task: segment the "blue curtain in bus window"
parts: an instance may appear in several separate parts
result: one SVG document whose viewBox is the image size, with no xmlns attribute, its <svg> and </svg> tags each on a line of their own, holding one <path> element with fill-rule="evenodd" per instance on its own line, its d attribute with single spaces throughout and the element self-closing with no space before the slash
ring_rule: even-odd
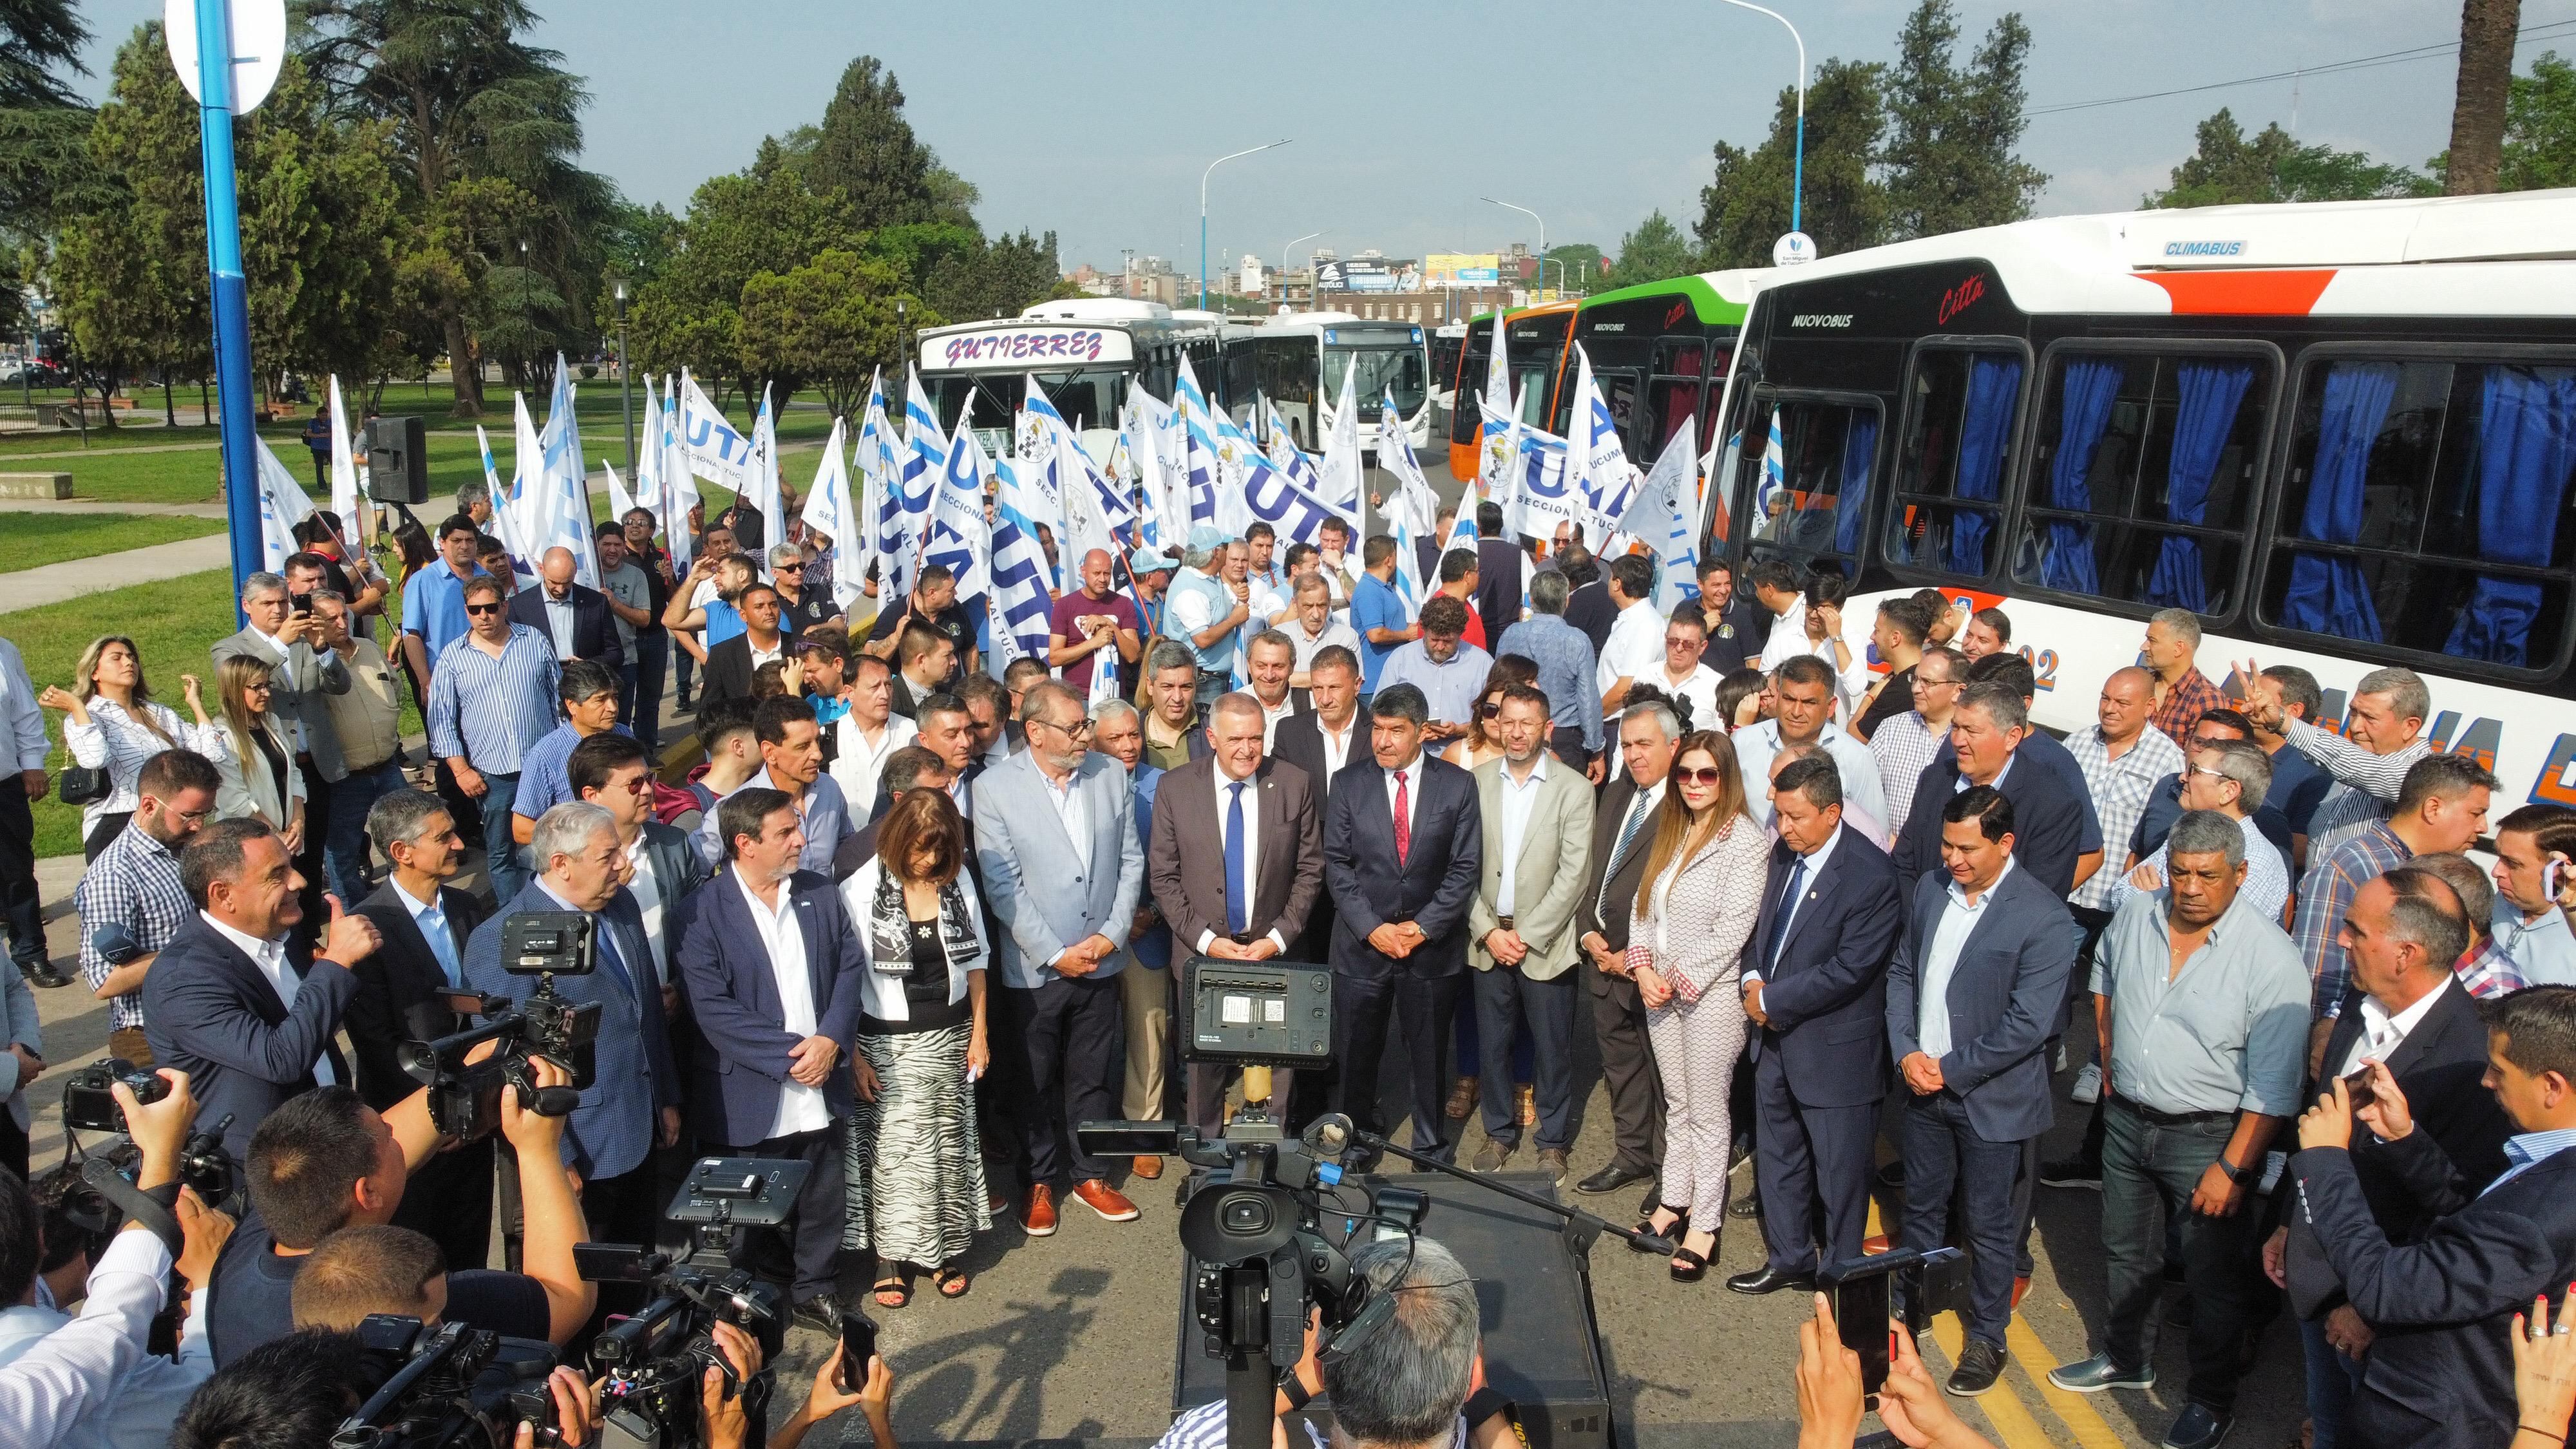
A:
<svg viewBox="0 0 2576 1449">
<path fill-rule="evenodd" d="M 2166 510 L 2171 523 L 2202 525 L 2215 474 L 2255 370 L 2251 363 L 2189 363 L 2177 368 L 2178 404 L 2168 471 Z M 2208 599 L 2201 546 L 2196 538 L 2176 535 L 2164 538 L 2146 589 L 2146 600 L 2153 605 L 2208 612 Z"/>
<path fill-rule="evenodd" d="M 2049 505 L 2067 511 L 2089 511 L 2088 477 L 2092 460 L 2107 429 L 2110 413 L 2124 379 L 2125 365 L 2113 360 L 2076 360 L 2066 368 L 2062 387 L 2060 440 L 2051 466 Z M 2047 525 L 2049 543 L 2042 560 L 2042 582 L 2050 587 L 2089 594 L 2101 592 L 2089 524 L 2052 519 Z"/>
<path fill-rule="evenodd" d="M 1878 419 L 1874 411 L 1851 409 L 1837 498 L 1837 516 L 1834 541 L 1834 551 L 1847 556 L 1856 556 L 1867 506 L 1869 483 L 1874 460 Z"/>
<path fill-rule="evenodd" d="M 2334 364 L 2326 378 L 2316 450 L 2310 462 L 2310 480 L 2298 536 L 2322 542 L 2348 544 L 2358 541 L 2364 517 L 2364 487 L 2370 454 L 2382 428 L 2398 381 L 2398 365 L 2391 363 Z M 2383 637 L 2366 581 L 2356 560 L 2303 553 L 2294 558 L 2280 618 L 2285 627 L 2378 643 Z"/>
<path fill-rule="evenodd" d="M 2571 470 L 2576 468 L 2576 369 L 2487 368 L 2478 461 L 2478 550 L 2487 561 L 2543 568 L 2552 560 L 2556 528 Z M 2528 665 L 2526 633 L 2541 604 L 2542 588 L 2535 582 L 2479 577 L 2445 648 L 2451 655 L 2516 666 Z"/>
<path fill-rule="evenodd" d="M 1963 413 L 1954 498 L 1991 504 L 1998 496 L 2007 439 L 2015 407 L 2022 364 L 2018 358 L 1978 357 L 1973 366 Z M 1985 544 L 1994 519 L 1983 513 L 1963 508 L 1952 512 L 1947 564 L 1952 572 L 1981 576 L 1986 573 Z"/>
</svg>

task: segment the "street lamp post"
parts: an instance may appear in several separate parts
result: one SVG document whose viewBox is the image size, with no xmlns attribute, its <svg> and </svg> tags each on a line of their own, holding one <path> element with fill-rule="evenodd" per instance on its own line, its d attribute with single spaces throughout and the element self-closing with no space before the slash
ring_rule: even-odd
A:
<svg viewBox="0 0 2576 1449">
<path fill-rule="evenodd" d="M 621 279 L 614 284 L 615 315 L 618 329 L 618 362 L 620 375 L 622 407 L 624 416 L 628 470 L 631 479 L 635 471 L 636 441 L 631 395 L 631 375 L 628 367 L 626 341 L 626 306 L 628 297 L 626 282 Z"/>
<path fill-rule="evenodd" d="M 1724 0 L 1729 4 L 1768 16 L 1788 29 L 1797 48 L 1798 66 L 1796 81 L 1797 112 L 1793 172 L 1792 216 L 1790 229 L 1793 233 L 1801 230 L 1801 211 L 1803 184 L 1804 107 L 1807 79 L 1807 63 L 1802 39 L 1793 23 L 1778 12 L 1747 0 Z"/>
<path fill-rule="evenodd" d="M 1201 229 L 1199 267 L 1199 308 L 1205 310 L 1207 297 L 1207 199 L 1209 178 L 1216 166 L 1227 161 L 1288 144 L 1292 138 L 1284 138 L 1280 140 L 1222 156 L 1211 162 L 1203 173 L 1201 199 Z"/>
<path fill-rule="evenodd" d="M 1286 277 L 1289 267 L 1289 253 L 1295 245 L 1325 235 L 1326 231 L 1320 230 L 1297 238 L 1284 244 L 1280 252 L 1280 299 L 1283 305 L 1286 303 Z"/>
<path fill-rule="evenodd" d="M 1544 287 L 1544 267 L 1547 254 L 1544 221 L 1535 211 L 1523 206 L 1489 197 L 1480 197 L 1480 199 L 1492 204 L 1524 213 L 1531 216 L 1538 226 L 1540 243 L 1539 252 L 1541 263 L 1541 283 Z"/>
</svg>

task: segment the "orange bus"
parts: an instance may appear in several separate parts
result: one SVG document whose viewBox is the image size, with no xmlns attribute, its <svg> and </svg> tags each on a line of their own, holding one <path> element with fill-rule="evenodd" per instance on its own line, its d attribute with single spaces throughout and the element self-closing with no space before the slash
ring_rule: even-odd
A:
<svg viewBox="0 0 2576 1449">
<path fill-rule="evenodd" d="M 1557 389 L 1564 385 L 1564 364 L 1578 301 L 1570 299 L 1503 313 L 1507 359 L 1519 403 L 1520 421 L 1542 428 L 1555 414 Z M 1450 475 L 1463 484 L 1478 477 L 1481 454 L 1481 411 L 1477 405 L 1491 353 L 1494 314 L 1487 313 L 1470 320 L 1464 346 L 1459 350 L 1448 436 Z"/>
</svg>

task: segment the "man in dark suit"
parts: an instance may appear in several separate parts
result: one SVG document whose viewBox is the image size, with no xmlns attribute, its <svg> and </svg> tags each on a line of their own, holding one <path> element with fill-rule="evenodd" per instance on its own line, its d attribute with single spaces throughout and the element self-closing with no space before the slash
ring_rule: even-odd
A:
<svg viewBox="0 0 2576 1449">
<path fill-rule="evenodd" d="M 1903 896 L 1891 863 L 1869 839 L 1843 825 L 1838 767 L 1830 758 L 1809 755 L 1783 766 L 1771 788 L 1778 834 L 1762 906 L 1739 981 L 1753 1032 L 1756 1172 L 1769 1257 L 1763 1267 L 1728 1278 L 1729 1289 L 1751 1294 L 1812 1286 L 1817 1267 L 1862 1255 L 1877 1121 L 1889 1067 L 1885 1021 L 1886 968 L 1904 918 Z"/>
<path fill-rule="evenodd" d="M 1309 663 L 1310 709 L 1279 721 L 1272 738 L 1271 756 L 1300 769 L 1307 777 L 1319 820 L 1334 782 L 1351 760 L 1368 758 L 1368 743 L 1360 734 L 1359 690 L 1363 671 L 1355 653 L 1341 645 L 1329 645 L 1317 650 Z M 1291 958 L 1308 963 L 1328 964 L 1334 907 L 1329 890 L 1320 892 L 1308 914 L 1302 936 L 1292 943 Z M 1309 1085 L 1321 1085 L 1317 1077 Z"/>
<path fill-rule="evenodd" d="M 1296 765 L 1262 757 L 1262 707 L 1252 695 L 1232 692 L 1216 700 L 1208 726 L 1212 755 L 1163 774 L 1158 787 L 1146 855 L 1146 882 L 1183 955 L 1259 960 L 1288 955 L 1322 889 L 1323 861 L 1311 778 Z M 1220 1129 L 1227 1074 L 1222 1066 L 1196 1063 L 1188 1069 L 1188 1119 L 1205 1132 Z M 1284 1119 L 1295 1074 L 1251 1068 L 1244 1075 L 1247 1104 L 1267 1098 Z"/>
<path fill-rule="evenodd" d="M 2516 1438 L 2515 1364 L 2509 1337 L 2516 1314 L 2532 1314 L 2535 1298 L 2559 1291 L 2576 1276 L 2576 1155 L 2563 1150 L 2576 1140 L 2576 987 L 2545 985 L 2526 988 L 2481 1005 L 2488 1042 L 2487 1086 L 2518 1133 L 2505 1144 L 2505 1171 L 2479 1190 L 2411 1118 L 2412 1098 L 2386 1103 L 2394 1078 L 2372 1071 L 2373 1107 L 2359 1114 L 2424 1212 L 2444 1215 L 2402 1245 L 2380 1227 L 2356 1165 L 2353 1096 L 2340 1078 L 2299 1122 L 2300 1151 L 2291 1159 L 2301 1230 L 2311 1232 L 2353 1307 L 2373 1331 L 2350 1426 L 2357 1443 L 2426 1449 L 2487 1449 Z"/>
<path fill-rule="evenodd" d="M 1991 787 L 1976 786 L 1956 795 L 1941 793 L 1941 871 L 1928 872 L 1913 884 L 1911 913 L 1887 977 L 1885 1028 L 1908 1094 L 1900 1138 L 1907 1191 L 1900 1246 L 1929 1250 L 1946 1242 L 1954 1185 L 1962 1189 L 1959 1234 L 1971 1248 L 1970 1309 L 1961 1363 L 1980 1346 L 2001 1360 L 2011 1308 L 2019 1224 L 2013 1194 L 2028 1142 L 2046 1131 L 2051 1121 L 2049 1066 L 2045 1051 L 2072 965 L 2076 937 L 2063 893 L 2018 863 L 2014 801 Z"/>
<path fill-rule="evenodd" d="M 702 704 L 730 698 L 749 698 L 752 692 L 753 676 L 761 665 L 784 657 L 786 638 L 780 629 L 781 609 L 776 591 L 766 584 L 755 583 L 746 587 L 735 601 L 745 626 L 745 631 L 710 648 L 703 672 Z"/>
<path fill-rule="evenodd" d="M 1421 747 L 1430 709 L 1420 689 L 1401 684 L 1380 691 L 1371 699 L 1371 760 L 1351 762 L 1333 784 L 1324 818 L 1325 879 L 1337 910 L 1329 961 L 1334 974 L 1335 1055 L 1339 1073 L 1332 1104 L 1363 1130 L 1381 1132 L 1379 1077 L 1390 1017 L 1398 1019 L 1407 1063 L 1404 1097 L 1412 1117 L 1414 1150 L 1446 1159 L 1454 1154 L 1443 1108 L 1446 1080 L 1443 1059 L 1464 985 L 1467 915 L 1478 886 L 1482 847 L 1481 812 L 1472 774 L 1427 755 Z"/>
<path fill-rule="evenodd" d="M 368 835 L 394 867 L 383 885 L 356 909 L 379 930 L 381 947 L 356 967 L 357 989 L 346 1010 L 345 1025 L 353 1049 L 356 1091 L 367 1106 L 383 1113 L 419 1089 L 397 1058 L 405 1041 L 436 1039 L 461 1025 L 442 994 L 469 989 L 462 968 L 469 939 L 488 913 L 478 896 L 442 884 L 459 873 L 464 845 L 444 802 L 432 793 L 406 788 L 381 796 L 368 813 Z M 494 1143 L 488 1138 L 431 1155 L 412 1173 L 393 1221 L 438 1241 L 451 1269 L 481 1268 L 488 1252 L 493 1198 Z"/>
<path fill-rule="evenodd" d="M 614 616 L 605 594 L 576 582 L 577 563 L 570 549 L 559 546 L 546 550 L 539 568 L 539 587 L 520 590 L 510 598 L 509 615 L 512 621 L 533 628 L 552 642 L 558 662 L 582 659 L 602 663 L 613 673 L 621 670 L 626 659 Z"/>
<path fill-rule="evenodd" d="M 1578 939 L 1612 1113 L 1615 1151 L 1612 1161 L 1575 1184 L 1579 1193 L 1604 1194 L 1641 1181 L 1647 1185 L 1641 1213 L 1654 1209 L 1664 1144 L 1665 1099 L 1647 1032 L 1647 1013 L 1625 958 L 1632 911 L 1653 837 L 1652 821 L 1666 787 L 1681 729 L 1670 706 L 1658 702 L 1630 709 L 1620 718 L 1616 732 L 1624 770 L 1603 792 L 1594 813 L 1589 868 L 1578 914 Z"/>
<path fill-rule="evenodd" d="M 2025 702 L 2006 685 L 1984 682 L 1966 686 L 1954 711 L 1950 739 L 1957 753 L 1939 758 L 1925 770 L 1908 819 L 1900 826 L 1892 857 L 1901 882 L 1912 892 L 1912 883 L 1943 866 L 1948 807 L 1962 790 L 1990 786 L 2012 804 L 2012 818 L 2019 823 L 2013 861 L 2062 901 L 2101 864 L 2101 852 L 2080 849 L 2084 822 L 2092 818 L 2089 799 L 2068 787 L 2055 772 L 2018 757 L 2024 741 L 2038 731 L 2029 723 Z"/>
<path fill-rule="evenodd" d="M 1478 537 L 1476 543 L 1478 585 L 1474 604 L 1483 624 L 1487 641 L 1498 644 L 1504 631 L 1521 620 L 1529 559 L 1504 529 L 1503 509 L 1498 504 L 1487 502 L 1477 504 Z"/>
<path fill-rule="evenodd" d="M 737 1247 L 735 1261 L 791 1285 L 799 1322 L 837 1334 L 840 1307 L 833 1293 L 846 1207 L 843 1143 L 835 1122 L 855 1108 L 850 1074 L 842 1064 L 862 1010 L 860 952 L 828 877 L 797 869 L 805 844 L 795 803 L 783 792 L 753 787 L 733 792 L 717 808 L 726 864 L 709 883 L 680 904 L 673 928 L 680 934 L 679 973 L 700 1037 L 687 1091 L 694 1128 L 708 1155 L 796 1158 L 812 1165 L 792 1216 L 780 1229 L 754 1230 Z M 792 1257 L 792 1270 L 770 1261 L 783 1246 Z"/>
<path fill-rule="evenodd" d="M 363 916 L 344 915 L 335 896 L 320 953 L 305 963 L 286 938 L 303 917 L 297 895 L 303 885 L 279 833 L 255 817 L 206 825 L 180 859 L 183 885 L 199 912 L 164 945 L 143 985 L 147 1043 L 156 1066 L 185 1071 L 208 1124 L 232 1117 L 223 1144 L 236 1162 L 245 1161 L 252 1133 L 279 1102 L 318 1085 L 350 1083 L 350 1070 L 332 1042 L 357 984 L 353 969 L 381 944 L 375 925 Z"/>
</svg>

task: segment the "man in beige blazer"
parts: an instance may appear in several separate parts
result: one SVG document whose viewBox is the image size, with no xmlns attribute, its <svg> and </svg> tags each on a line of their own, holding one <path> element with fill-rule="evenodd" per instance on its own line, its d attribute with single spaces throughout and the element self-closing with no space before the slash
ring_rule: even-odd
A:
<svg viewBox="0 0 2576 1449">
<path fill-rule="evenodd" d="M 1539 1168 L 1562 1180 L 1574 1132 L 1572 1040 L 1576 1006 L 1577 914 L 1590 864 L 1593 791 L 1582 773 L 1548 758 L 1552 711 L 1545 693 L 1517 685 L 1504 693 L 1497 724 L 1505 755 L 1475 769 L 1486 846 L 1477 895 L 1470 907 L 1468 963 L 1476 970 L 1474 1005 L 1481 1048 L 1482 1120 L 1488 1139 L 1472 1161 L 1478 1171 L 1501 1171 L 1521 1142 L 1512 1097 L 1511 1050 L 1524 1020 L 1534 1039 Z"/>
</svg>

